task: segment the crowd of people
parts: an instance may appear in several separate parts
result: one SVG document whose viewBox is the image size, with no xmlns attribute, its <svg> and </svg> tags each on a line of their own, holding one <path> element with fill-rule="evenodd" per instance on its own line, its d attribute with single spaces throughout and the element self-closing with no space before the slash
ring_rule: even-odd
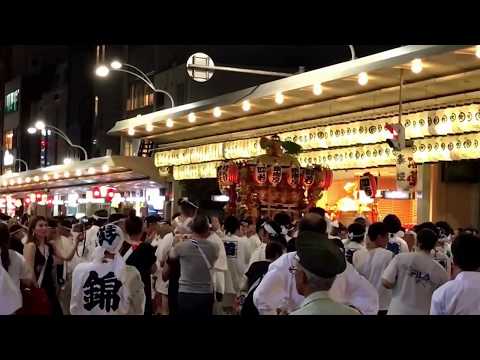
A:
<svg viewBox="0 0 480 360">
<path fill-rule="evenodd" d="M 98 210 L 91 219 L 76 220 L 72 217 L 47 218 L 40 216 L 11 219 L 3 215 L 0 222 L 0 314 L 101 315 L 159 315 L 184 316 L 237 315 L 243 317 L 267 315 L 456 315 L 480 314 L 480 240 L 477 229 L 457 229 L 456 233 L 446 222 L 424 222 L 407 231 L 395 214 L 387 215 L 382 222 L 371 223 L 361 216 L 347 226 L 331 220 L 322 208 L 312 208 L 296 221 L 283 211 L 272 218 L 211 217 L 186 198 L 179 202 L 180 213 L 169 223 L 154 215 L 142 219 L 134 214 L 109 214 L 106 210 Z"/>
</svg>

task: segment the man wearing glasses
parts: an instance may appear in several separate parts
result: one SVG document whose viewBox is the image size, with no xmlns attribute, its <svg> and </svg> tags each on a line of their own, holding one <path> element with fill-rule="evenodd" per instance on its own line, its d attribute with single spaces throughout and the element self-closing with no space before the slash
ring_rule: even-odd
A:
<svg viewBox="0 0 480 360">
<path fill-rule="evenodd" d="M 305 297 L 299 309 L 289 315 L 359 315 L 360 313 L 351 307 L 335 302 L 329 297 L 329 291 L 333 284 L 337 275 L 343 273 L 347 266 L 344 254 L 334 242 L 316 232 L 307 231 L 301 233 L 297 239 L 297 253 L 295 257 L 294 266 L 289 270 L 295 274 L 296 288 L 299 294 Z"/>
</svg>

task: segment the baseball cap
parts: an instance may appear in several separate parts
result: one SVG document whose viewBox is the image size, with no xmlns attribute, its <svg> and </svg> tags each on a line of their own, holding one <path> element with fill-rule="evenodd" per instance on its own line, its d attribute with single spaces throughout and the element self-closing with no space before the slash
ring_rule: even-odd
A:
<svg viewBox="0 0 480 360">
<path fill-rule="evenodd" d="M 308 231 L 300 232 L 296 242 L 298 262 L 307 270 L 318 276 L 326 278 L 331 278 L 345 271 L 346 267 L 346 262 L 344 254 L 334 241 L 328 238 L 326 234 Z"/>
</svg>

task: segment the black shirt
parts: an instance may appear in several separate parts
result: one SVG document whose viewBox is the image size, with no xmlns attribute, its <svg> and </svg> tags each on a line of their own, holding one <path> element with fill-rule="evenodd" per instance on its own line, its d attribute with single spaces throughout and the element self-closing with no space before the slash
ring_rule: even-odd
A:
<svg viewBox="0 0 480 360">
<path fill-rule="evenodd" d="M 268 268 L 271 262 L 269 261 L 260 261 L 252 263 L 248 270 L 245 274 L 248 280 L 248 288 L 250 289 L 254 282 L 268 272 Z"/>
<path fill-rule="evenodd" d="M 146 298 L 145 307 L 145 315 L 151 315 L 153 312 L 152 303 L 151 276 L 151 270 L 156 261 L 155 251 L 155 247 L 147 243 L 141 243 L 131 254 L 126 261 L 127 265 L 133 266 L 139 271 L 142 280 L 144 284 L 144 289 Z"/>
</svg>

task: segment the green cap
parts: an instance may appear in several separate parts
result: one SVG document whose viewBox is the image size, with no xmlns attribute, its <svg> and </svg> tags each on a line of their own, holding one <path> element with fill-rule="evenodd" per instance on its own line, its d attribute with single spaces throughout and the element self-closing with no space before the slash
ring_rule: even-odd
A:
<svg viewBox="0 0 480 360">
<path fill-rule="evenodd" d="M 297 255 L 299 259 L 299 263 L 307 270 L 318 276 L 326 278 L 331 278 L 345 271 L 346 265 L 345 255 L 333 240 L 329 239 L 327 235 L 315 232 L 305 231 L 300 233 L 296 241 Z"/>
</svg>

